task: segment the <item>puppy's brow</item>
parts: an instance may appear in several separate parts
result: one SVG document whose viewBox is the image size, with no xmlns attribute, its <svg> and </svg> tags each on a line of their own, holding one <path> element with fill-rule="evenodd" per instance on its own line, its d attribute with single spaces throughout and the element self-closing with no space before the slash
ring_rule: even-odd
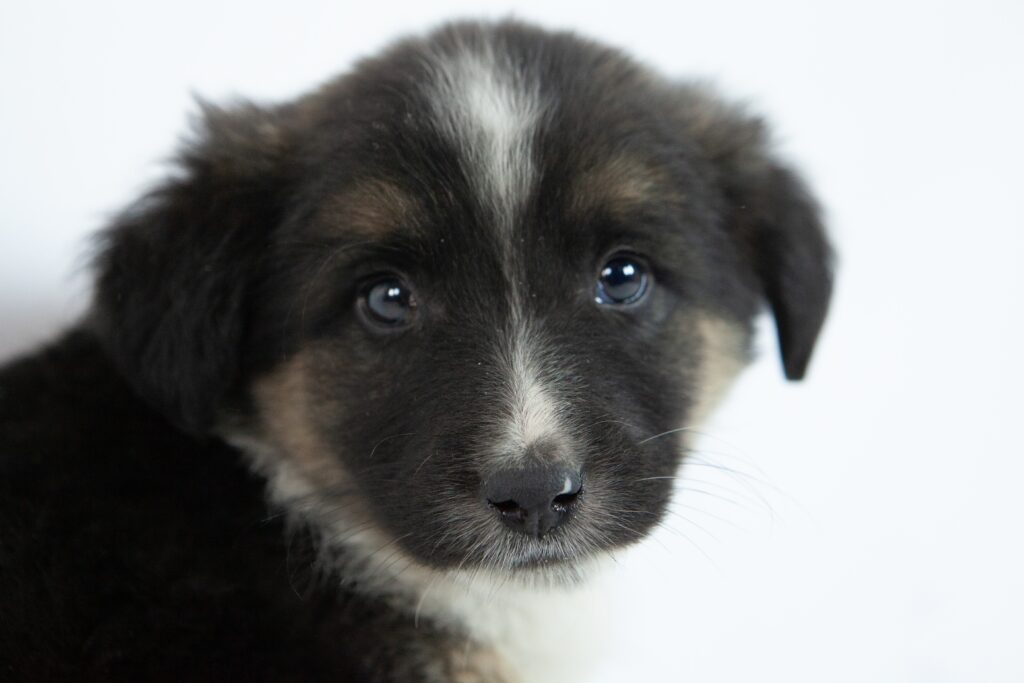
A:
<svg viewBox="0 0 1024 683">
<path fill-rule="evenodd" d="M 621 155 L 596 163 L 578 175 L 571 188 L 569 210 L 576 215 L 588 215 L 595 212 L 606 212 L 612 215 L 626 214 L 648 203 L 670 201 L 677 203 L 683 200 L 681 189 L 674 186 L 667 172 L 648 161 L 637 157 Z"/>
<path fill-rule="evenodd" d="M 380 178 L 370 178 L 354 182 L 339 192 L 328 196 L 323 202 L 317 213 L 318 231 L 330 236 L 360 237 L 379 241 L 396 233 L 411 233 L 416 231 L 419 217 L 423 215 L 419 200 L 392 181 Z"/>
</svg>

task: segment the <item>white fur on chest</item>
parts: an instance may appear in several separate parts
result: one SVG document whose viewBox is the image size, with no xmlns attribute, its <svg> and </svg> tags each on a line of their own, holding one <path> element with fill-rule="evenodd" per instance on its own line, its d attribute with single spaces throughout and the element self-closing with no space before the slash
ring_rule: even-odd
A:
<svg viewBox="0 0 1024 683">
<path fill-rule="evenodd" d="M 585 680 L 586 675 L 600 658 L 608 628 L 610 606 L 602 575 L 595 570 L 592 577 L 583 585 L 570 587 L 540 587 L 513 585 L 502 577 L 474 575 L 467 572 L 452 575 L 423 588 L 418 609 L 421 615 L 427 614 L 439 622 L 453 621 L 480 642 L 493 646 L 508 664 L 518 683 L 562 683 Z"/>
</svg>

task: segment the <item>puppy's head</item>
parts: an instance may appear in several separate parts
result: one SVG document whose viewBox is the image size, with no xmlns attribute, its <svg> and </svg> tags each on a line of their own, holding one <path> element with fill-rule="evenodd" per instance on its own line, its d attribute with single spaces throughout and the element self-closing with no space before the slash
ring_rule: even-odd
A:
<svg viewBox="0 0 1024 683">
<path fill-rule="evenodd" d="M 786 376 L 798 380 L 806 368 L 831 293 L 830 254 L 814 204 L 795 175 L 771 157 L 762 125 L 704 90 L 666 82 L 613 51 L 569 36 L 505 23 L 495 26 L 458 25 L 399 45 L 296 103 L 274 108 L 207 109 L 198 140 L 183 153 L 182 172 L 123 216 L 109 232 L 100 260 L 95 312 L 100 334 L 117 365 L 139 393 L 181 427 L 198 434 L 220 432 L 248 446 L 272 480 L 279 501 L 305 514 L 338 543 L 372 538 L 386 558 L 397 553 L 432 568 L 483 567 L 513 571 L 572 564 L 642 537 L 663 515 L 689 426 L 699 421 L 747 357 L 752 320 L 766 301 L 775 315 Z"/>
</svg>

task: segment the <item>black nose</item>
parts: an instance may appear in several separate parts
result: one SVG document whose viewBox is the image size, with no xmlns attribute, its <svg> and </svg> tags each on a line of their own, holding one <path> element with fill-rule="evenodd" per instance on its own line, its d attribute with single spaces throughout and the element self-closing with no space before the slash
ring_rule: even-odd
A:
<svg viewBox="0 0 1024 683">
<path fill-rule="evenodd" d="M 536 537 L 543 536 L 562 524 L 569 516 L 582 491 L 580 473 L 554 467 L 545 468 L 533 466 L 528 468 L 501 471 L 488 479 L 484 488 L 484 494 L 489 505 L 498 512 L 503 522 L 512 529 Z"/>
</svg>

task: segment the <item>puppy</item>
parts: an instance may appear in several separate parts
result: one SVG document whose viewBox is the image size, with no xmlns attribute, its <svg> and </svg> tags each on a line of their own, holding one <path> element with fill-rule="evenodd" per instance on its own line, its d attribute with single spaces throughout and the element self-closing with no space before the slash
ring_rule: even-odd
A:
<svg viewBox="0 0 1024 683">
<path fill-rule="evenodd" d="M 181 151 L 179 171 L 125 212 L 100 237 L 93 308 L 82 322 L 47 348 L 9 365 L 0 373 L 0 661 L 6 676 L 23 679 L 453 681 L 500 682 L 566 680 L 584 668 L 569 642 L 599 601 L 584 590 L 595 565 L 657 527 L 670 500 L 673 476 L 686 451 L 686 428 L 701 421 L 749 357 L 753 320 L 766 303 L 774 314 L 786 377 L 803 377 L 831 296 L 831 254 L 814 202 L 795 173 L 773 156 L 763 123 L 705 89 L 664 79 L 613 50 L 577 37 L 509 23 L 453 25 L 397 44 L 305 97 L 281 106 L 205 107 L 194 139 Z"/>
</svg>

